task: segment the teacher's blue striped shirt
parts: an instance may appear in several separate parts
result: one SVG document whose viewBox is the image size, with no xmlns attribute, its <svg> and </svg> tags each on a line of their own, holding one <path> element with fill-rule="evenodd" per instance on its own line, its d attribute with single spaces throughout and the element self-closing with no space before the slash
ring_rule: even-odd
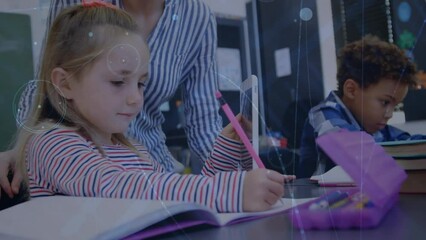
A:
<svg viewBox="0 0 426 240">
<path fill-rule="evenodd" d="M 191 150 L 202 160 L 207 159 L 212 147 L 214 140 L 222 128 L 222 121 L 218 113 L 219 106 L 213 94 L 217 88 L 217 74 L 216 53 L 217 41 L 215 16 L 204 2 L 196 0 L 165 0 L 164 11 L 159 21 L 147 40 L 151 52 L 150 73 L 150 79 L 145 91 L 145 101 L 144 106 L 137 118 L 130 125 L 128 135 L 145 145 L 154 159 L 160 163 L 168 171 L 172 171 L 174 159 L 165 144 L 166 137 L 162 130 L 161 126 L 165 119 L 158 107 L 173 96 L 180 85 L 181 86 L 184 105 L 186 124 L 185 129 Z M 81 3 L 81 0 L 56 0 L 51 3 L 50 15 L 48 19 L 48 27 L 54 18 L 64 7 Z M 30 86 L 26 89 L 21 100 L 18 119 L 23 120 L 28 112 L 35 88 Z M 123 8 L 122 1 L 113 0 L 108 2 Z"/>
</svg>

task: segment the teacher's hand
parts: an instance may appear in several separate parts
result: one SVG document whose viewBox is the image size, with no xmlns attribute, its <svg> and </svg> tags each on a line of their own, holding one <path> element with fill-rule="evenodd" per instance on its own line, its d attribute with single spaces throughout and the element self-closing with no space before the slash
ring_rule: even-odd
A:
<svg viewBox="0 0 426 240">
<path fill-rule="evenodd" d="M 16 161 L 14 157 L 14 154 L 12 150 L 9 150 L 4 152 L 0 152 L 0 186 L 7 195 L 11 198 L 13 198 L 15 194 L 19 194 L 19 188 L 23 178 L 21 171 L 15 171 L 15 165 Z M 10 169 L 13 173 L 13 177 L 12 182 L 9 182 L 8 175 Z M 1 199 L 1 194 L 0 197 Z"/>
</svg>

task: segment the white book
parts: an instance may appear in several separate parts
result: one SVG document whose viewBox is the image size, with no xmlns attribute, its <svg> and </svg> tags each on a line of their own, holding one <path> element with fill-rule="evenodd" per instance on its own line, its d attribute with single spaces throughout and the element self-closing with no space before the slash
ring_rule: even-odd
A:
<svg viewBox="0 0 426 240">
<path fill-rule="evenodd" d="M 137 234 L 137 238 L 151 237 L 160 234 L 201 224 L 208 224 L 214 226 L 222 226 L 285 212 L 295 206 L 313 199 L 283 199 L 283 205 L 279 202 L 270 210 L 262 212 L 238 213 L 218 213 L 204 206 L 193 203 L 165 201 L 100 198 L 54 196 L 34 199 L 4 210 L 0 211 L 0 239 L 115 239 Z"/>
<path fill-rule="evenodd" d="M 323 174 L 314 176 L 313 175 L 310 179 L 313 181 L 317 181 L 320 186 L 327 186 L 331 187 L 342 186 L 355 186 L 355 183 L 353 179 L 346 173 L 341 166 L 337 165 L 328 171 Z"/>
</svg>

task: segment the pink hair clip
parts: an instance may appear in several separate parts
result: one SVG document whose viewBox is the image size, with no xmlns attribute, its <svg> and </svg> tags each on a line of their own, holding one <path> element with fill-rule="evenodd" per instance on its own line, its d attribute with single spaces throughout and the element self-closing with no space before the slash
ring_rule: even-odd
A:
<svg viewBox="0 0 426 240">
<path fill-rule="evenodd" d="M 86 1 L 88 0 L 82 0 L 82 5 L 85 7 L 97 7 L 101 6 L 115 8 L 117 7 L 114 5 L 113 4 L 98 0 L 92 0 Z"/>
</svg>

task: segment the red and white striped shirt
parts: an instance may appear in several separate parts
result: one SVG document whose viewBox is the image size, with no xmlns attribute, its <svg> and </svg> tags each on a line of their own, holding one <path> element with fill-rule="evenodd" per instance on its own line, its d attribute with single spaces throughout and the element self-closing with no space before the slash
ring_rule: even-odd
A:
<svg viewBox="0 0 426 240">
<path fill-rule="evenodd" d="M 106 158 L 99 152 L 94 143 L 84 138 L 74 130 L 62 128 L 55 128 L 33 136 L 27 146 L 27 164 L 29 177 L 30 197 L 47 196 L 58 194 L 77 196 L 166 200 L 170 200 L 194 202 L 205 205 L 220 212 L 242 212 L 242 195 L 245 172 L 236 172 L 240 165 L 245 169 L 251 168 L 251 160 L 246 151 L 242 151 L 242 144 L 222 136 L 217 137 L 212 153 L 206 161 L 201 175 L 182 175 L 165 171 L 158 161 L 152 161 L 145 147 L 138 145 L 134 145 L 144 158 L 142 158 L 126 146 L 119 145 L 103 146 Z"/>
</svg>

